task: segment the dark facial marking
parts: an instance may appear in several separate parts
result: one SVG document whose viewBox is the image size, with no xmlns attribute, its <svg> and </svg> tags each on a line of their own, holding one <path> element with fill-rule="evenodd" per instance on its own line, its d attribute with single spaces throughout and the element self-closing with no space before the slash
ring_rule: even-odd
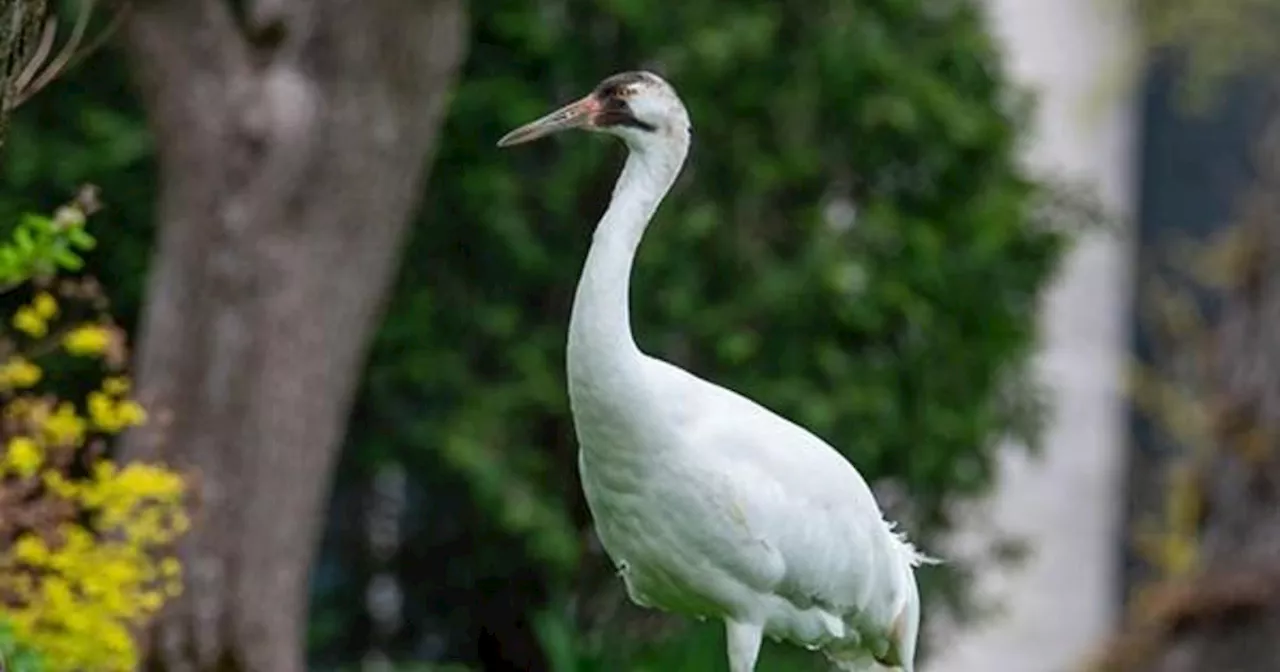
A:
<svg viewBox="0 0 1280 672">
<path fill-rule="evenodd" d="M 647 77 L 644 73 L 635 71 L 616 74 L 607 78 L 597 85 L 594 94 L 601 99 L 619 96 L 620 94 L 627 86 L 647 81 Z"/>
<path fill-rule="evenodd" d="M 651 132 L 657 130 L 655 126 L 638 119 L 634 116 L 625 100 L 617 97 L 601 99 L 602 108 L 595 117 L 595 124 L 600 127 L 609 127 L 620 126 L 634 128 Z"/>
<path fill-rule="evenodd" d="M 595 118 L 596 125 L 602 127 L 624 126 L 652 132 L 657 130 L 655 126 L 636 118 L 632 113 L 624 97 L 624 93 L 630 85 L 647 81 L 646 75 L 639 72 L 625 72 L 610 77 L 601 82 L 592 94 L 601 103 L 602 108 Z"/>
</svg>

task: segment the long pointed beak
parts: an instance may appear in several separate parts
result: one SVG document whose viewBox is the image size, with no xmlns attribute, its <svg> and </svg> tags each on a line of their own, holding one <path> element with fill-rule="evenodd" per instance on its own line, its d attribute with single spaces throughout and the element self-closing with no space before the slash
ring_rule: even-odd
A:
<svg viewBox="0 0 1280 672">
<path fill-rule="evenodd" d="M 509 132 L 497 142 L 497 147 L 507 147 L 532 141 L 557 132 L 587 126 L 598 109 L 598 102 L 590 95 Z"/>
</svg>

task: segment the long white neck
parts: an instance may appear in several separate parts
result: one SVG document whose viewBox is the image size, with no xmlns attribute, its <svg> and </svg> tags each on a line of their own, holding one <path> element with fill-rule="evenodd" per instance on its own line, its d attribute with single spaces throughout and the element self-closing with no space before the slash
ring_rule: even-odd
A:
<svg viewBox="0 0 1280 672">
<path fill-rule="evenodd" d="M 667 138 L 646 148 L 632 149 L 614 189 L 611 203 L 597 226 L 575 297 L 569 329 L 567 360 L 570 385 L 603 376 L 621 378 L 642 357 L 631 332 L 629 305 L 629 288 L 631 271 L 640 241 L 651 218 L 680 171 L 688 150 L 688 136 Z"/>
</svg>

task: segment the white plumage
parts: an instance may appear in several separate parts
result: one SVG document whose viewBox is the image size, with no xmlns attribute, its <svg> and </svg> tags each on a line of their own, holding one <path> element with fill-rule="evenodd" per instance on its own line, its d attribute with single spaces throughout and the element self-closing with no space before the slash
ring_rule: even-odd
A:
<svg viewBox="0 0 1280 672">
<path fill-rule="evenodd" d="M 579 473 L 599 537 L 637 605 L 725 621 L 731 672 L 752 672 L 763 635 L 822 650 L 841 670 L 866 670 L 881 664 L 913 672 L 920 606 L 913 568 L 927 561 L 883 516 L 863 478 L 847 460 L 817 436 L 747 398 L 642 352 L 632 338 L 628 306 L 631 266 L 647 224 L 682 167 L 690 144 L 690 123 L 684 106 L 671 86 L 653 73 L 630 71 L 605 79 L 591 94 L 505 136 L 498 145 L 513 145 L 573 127 L 601 131 L 623 138 L 630 152 L 606 213 L 597 226 L 575 298 L 569 330 L 567 360 L 570 399 L 579 445 Z"/>
</svg>

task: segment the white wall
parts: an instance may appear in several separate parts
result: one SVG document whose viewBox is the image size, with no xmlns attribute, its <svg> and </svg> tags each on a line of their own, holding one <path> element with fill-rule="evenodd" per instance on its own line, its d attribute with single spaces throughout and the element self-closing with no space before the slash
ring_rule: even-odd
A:
<svg viewBox="0 0 1280 672">
<path fill-rule="evenodd" d="M 957 550 L 978 548 L 997 531 L 1019 536 L 1029 544 L 1032 554 L 1022 566 L 1006 569 L 987 567 L 977 584 L 980 594 L 999 601 L 1003 611 L 974 628 L 936 633 L 936 654 L 925 672 L 1063 672 L 1077 669 L 1110 631 L 1117 617 L 1121 492 L 1125 446 L 1121 377 L 1126 359 L 1130 261 L 1128 234 L 1094 235 L 1076 248 L 1044 304 L 1041 318 L 1043 346 L 1037 366 L 1054 393 L 1055 413 L 1040 460 L 1013 449 L 1004 455 L 1000 486 L 991 500 L 970 513 L 966 531 L 957 537 Z M 993 29 L 1006 46 L 1006 61 L 1016 79 L 1039 92 L 1039 113 L 1034 141 L 1028 144 L 1026 160 L 1034 167 L 1058 170 L 1093 183 L 1106 204 L 1127 219 L 1133 210 L 1136 101 L 1124 81 L 1135 79 L 1132 24 L 1121 0 L 988 0 Z"/>
</svg>

